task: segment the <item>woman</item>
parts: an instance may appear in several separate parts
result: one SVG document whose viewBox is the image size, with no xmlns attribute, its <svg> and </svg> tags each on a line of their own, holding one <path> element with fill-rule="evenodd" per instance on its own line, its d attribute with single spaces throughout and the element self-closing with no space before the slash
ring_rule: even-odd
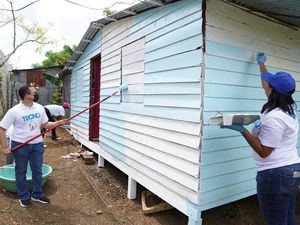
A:
<svg viewBox="0 0 300 225">
<path fill-rule="evenodd" d="M 264 105 L 261 119 L 257 121 L 251 133 L 241 125 L 236 124 L 229 126 L 220 127 L 239 131 L 247 141 L 254 151 L 253 151 L 257 169 L 257 194 L 262 214 L 269 225 L 296 225 L 295 207 L 296 203 L 296 194 L 300 181 L 300 161 L 296 147 L 298 136 L 298 121 L 296 115 L 296 105 L 292 97 L 295 90 L 295 81 L 290 74 L 283 72 L 279 72 L 274 75 L 268 72 L 265 66 L 266 57 L 263 53 L 259 53 L 257 59 L 261 73 L 262 85 L 268 98 L 268 102 Z"/>
</svg>

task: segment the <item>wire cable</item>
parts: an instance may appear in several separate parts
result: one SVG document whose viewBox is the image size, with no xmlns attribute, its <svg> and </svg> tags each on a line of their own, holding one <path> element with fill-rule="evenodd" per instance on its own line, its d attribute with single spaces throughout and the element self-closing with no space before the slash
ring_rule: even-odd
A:
<svg viewBox="0 0 300 225">
<path fill-rule="evenodd" d="M 124 4 L 129 5 L 133 4 L 136 0 L 134 0 L 131 2 L 116 2 L 114 3 L 110 6 L 102 8 L 95 8 L 84 5 L 70 0 L 63 0 L 65 1 L 72 4 L 88 9 L 93 10 L 102 11 L 108 8 L 112 8 L 117 5 Z"/>
<path fill-rule="evenodd" d="M 20 11 L 30 6 L 35 3 L 40 1 L 41 0 L 36 0 L 18 9 L 13 10 L 16 11 L 14 12 Z M 13 11 L 10 9 L 2 9 L 0 8 L 1 11 Z"/>
</svg>

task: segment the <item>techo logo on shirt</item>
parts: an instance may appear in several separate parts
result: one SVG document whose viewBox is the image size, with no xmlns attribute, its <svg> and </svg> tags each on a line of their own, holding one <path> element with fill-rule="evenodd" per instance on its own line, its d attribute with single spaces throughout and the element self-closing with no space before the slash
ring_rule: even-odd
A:
<svg viewBox="0 0 300 225">
<path fill-rule="evenodd" d="M 42 116 L 38 113 L 33 113 L 35 114 L 30 114 L 22 117 L 22 118 L 24 122 L 29 121 L 31 120 L 40 118 Z"/>
</svg>

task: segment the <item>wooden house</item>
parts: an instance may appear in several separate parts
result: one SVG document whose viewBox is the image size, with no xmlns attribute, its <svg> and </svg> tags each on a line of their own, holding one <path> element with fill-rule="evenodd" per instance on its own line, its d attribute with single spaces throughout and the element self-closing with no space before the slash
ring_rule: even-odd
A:
<svg viewBox="0 0 300 225">
<path fill-rule="evenodd" d="M 299 20 L 270 13 L 278 7 L 289 16 L 293 14 L 281 5 L 282 1 L 274 1 L 273 5 L 252 3 L 256 1 L 183 0 L 179 1 L 165 0 L 146 0 L 108 17 L 92 22 L 64 69 L 71 71 L 71 115 L 76 113 L 114 92 L 122 84 L 128 84 L 128 89 L 112 97 L 91 110 L 72 120 L 71 130 L 75 139 L 99 155 L 99 166 L 104 166 L 104 158 L 128 175 L 128 198 L 132 199 L 136 198 L 136 183 L 141 184 L 189 217 L 189 224 L 201 224 L 201 211 L 234 201 L 256 193 L 255 168 L 251 149 L 245 140 L 236 132 L 220 129 L 209 124 L 208 118 L 218 112 L 227 113 L 258 113 L 267 99 L 261 87 L 259 69 L 254 60 L 254 55 L 260 50 L 268 55 L 267 66 L 271 72 L 282 70 L 292 73 L 298 83 L 300 79 L 300 41 Z M 289 1 L 291 5 L 299 8 L 299 2 Z M 300 97 L 298 92 L 294 96 L 298 102 Z"/>
</svg>

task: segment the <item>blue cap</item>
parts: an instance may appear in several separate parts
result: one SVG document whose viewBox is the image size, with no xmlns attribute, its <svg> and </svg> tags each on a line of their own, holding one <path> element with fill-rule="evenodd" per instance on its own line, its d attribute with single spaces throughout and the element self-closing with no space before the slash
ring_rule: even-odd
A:
<svg viewBox="0 0 300 225">
<path fill-rule="evenodd" d="M 288 73 L 280 71 L 280 72 L 275 73 L 274 75 L 268 72 L 263 73 L 262 76 L 262 80 L 266 80 L 277 92 L 283 95 L 287 96 L 291 95 L 295 91 L 296 85 L 296 83 L 293 77 Z"/>
</svg>

